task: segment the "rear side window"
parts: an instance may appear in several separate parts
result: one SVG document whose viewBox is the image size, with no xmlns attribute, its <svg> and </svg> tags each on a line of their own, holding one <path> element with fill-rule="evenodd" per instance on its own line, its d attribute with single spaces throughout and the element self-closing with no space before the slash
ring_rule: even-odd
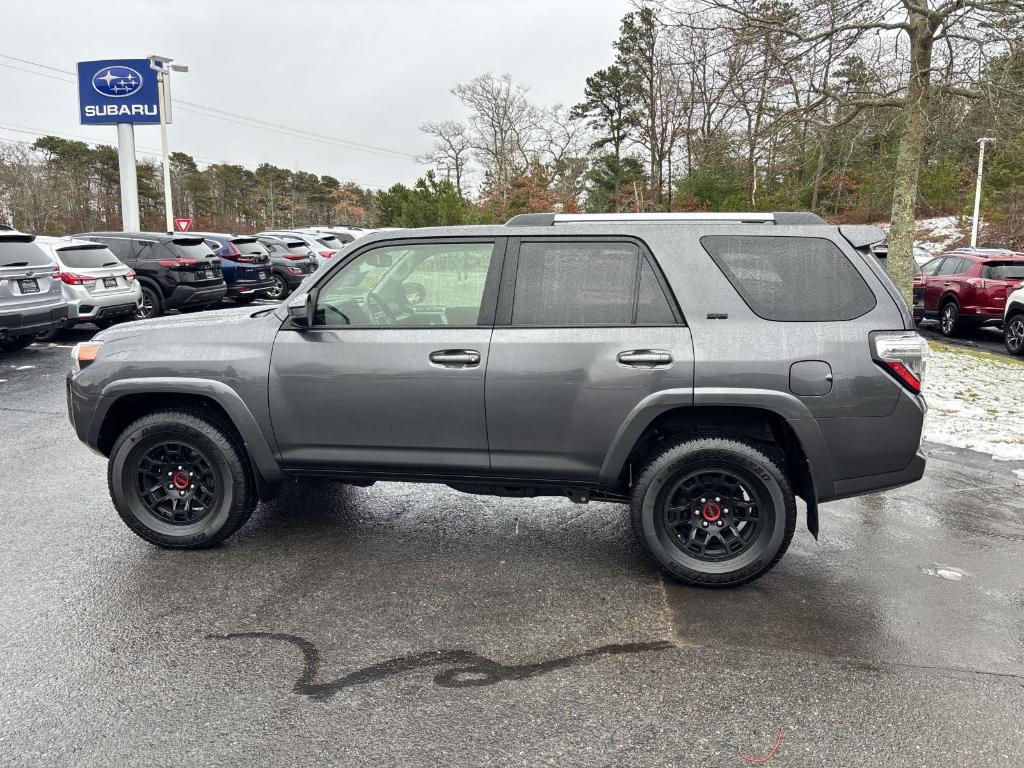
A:
<svg viewBox="0 0 1024 768">
<path fill-rule="evenodd" d="M 959 271 L 963 260 L 955 257 L 949 257 L 944 260 L 936 273 L 938 275 L 950 275 L 955 274 Z"/>
<path fill-rule="evenodd" d="M 60 248 L 58 252 L 60 261 L 68 268 L 88 269 L 117 266 L 119 262 L 116 256 L 106 247 L 99 244 Z"/>
<path fill-rule="evenodd" d="M 701 244 L 753 312 L 763 319 L 788 322 L 850 320 L 868 313 L 876 304 L 874 294 L 850 261 L 836 245 L 827 239 L 806 237 L 709 235 L 701 238 Z"/>
<path fill-rule="evenodd" d="M 511 321 L 513 325 L 548 326 L 628 325 L 632 324 L 639 252 L 638 246 L 629 243 L 576 242 L 523 242 L 520 247 Z"/>
<path fill-rule="evenodd" d="M 3 238 L 0 242 L 0 268 L 7 267 L 38 267 L 50 265 L 52 261 L 49 255 L 33 242 Z"/>
</svg>

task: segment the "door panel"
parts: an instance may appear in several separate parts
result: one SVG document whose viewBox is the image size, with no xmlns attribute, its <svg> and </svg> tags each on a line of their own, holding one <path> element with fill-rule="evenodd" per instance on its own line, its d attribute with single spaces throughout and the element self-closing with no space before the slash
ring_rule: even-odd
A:
<svg viewBox="0 0 1024 768">
<path fill-rule="evenodd" d="M 692 396 L 693 355 L 689 329 L 684 326 L 667 327 L 495 328 L 491 343 L 487 375 L 486 403 L 492 470 L 498 475 L 595 480 L 615 435 L 635 406 L 648 395 L 664 389 L 686 389 Z M 618 362 L 619 353 L 644 350 L 669 353 L 673 362 L 659 367 L 629 365 Z"/>
<path fill-rule="evenodd" d="M 490 328 L 437 328 L 413 329 L 374 328 L 282 330 L 275 343 L 270 370 L 270 405 L 274 432 L 285 464 L 290 468 L 412 470 L 487 470 L 487 435 L 484 416 L 484 383 Z M 453 350 L 477 352 L 479 364 L 441 364 L 430 361 L 431 354 Z"/>
</svg>

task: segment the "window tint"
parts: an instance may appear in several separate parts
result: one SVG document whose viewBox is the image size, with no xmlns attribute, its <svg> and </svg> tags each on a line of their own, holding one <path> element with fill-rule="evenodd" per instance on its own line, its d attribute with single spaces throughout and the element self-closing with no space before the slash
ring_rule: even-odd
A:
<svg viewBox="0 0 1024 768">
<path fill-rule="evenodd" d="M 628 325 L 632 323 L 637 263 L 639 255 L 638 246 L 628 243 L 579 242 L 523 242 L 520 247 L 511 321 L 513 325 L 552 326 Z"/>
<path fill-rule="evenodd" d="M 961 259 L 961 262 L 957 269 L 956 274 L 962 274 L 969 271 L 973 266 L 976 263 L 968 259 Z"/>
<path fill-rule="evenodd" d="M 132 241 L 126 238 L 115 238 L 90 237 L 85 238 L 105 246 L 122 262 L 135 259 L 135 255 Z"/>
<path fill-rule="evenodd" d="M 59 258 L 63 265 L 69 268 L 87 269 L 117 266 L 119 262 L 111 250 L 99 244 L 60 248 L 58 252 Z"/>
<path fill-rule="evenodd" d="M 764 319 L 779 321 L 816 321 L 849 320 L 869 312 L 876 304 L 873 293 L 850 261 L 834 243 L 822 238 L 771 236 L 736 236 L 714 235 L 701 238 L 702 245 L 753 312 Z"/>
<path fill-rule="evenodd" d="M 671 325 L 677 323 L 670 304 L 650 264 L 645 258 L 641 263 L 641 271 L 637 304 L 636 323 L 642 325 Z"/>
<path fill-rule="evenodd" d="M 418 244 L 377 248 L 363 253 L 344 266 L 321 291 L 318 297 L 314 325 L 363 327 L 386 326 L 469 326 L 478 323 L 494 242 L 466 243 Z"/>
<path fill-rule="evenodd" d="M 1024 279 L 1024 262 L 1009 262 L 1007 263 L 990 263 L 985 266 L 983 275 L 985 278 L 997 280 L 1020 280 Z"/>
<path fill-rule="evenodd" d="M 195 239 L 180 239 L 167 243 L 167 246 L 177 258 L 189 258 L 193 259 L 204 260 L 213 255 L 211 249 L 206 243 L 201 240 Z"/>
<path fill-rule="evenodd" d="M 261 256 L 268 254 L 268 250 L 255 238 L 236 238 L 231 241 L 240 253 L 244 255 Z"/>
<path fill-rule="evenodd" d="M 961 259 L 954 257 L 948 257 L 943 261 L 936 274 L 939 275 L 950 275 L 955 274 L 958 270 L 962 261 Z"/>
<path fill-rule="evenodd" d="M 921 272 L 922 274 L 931 276 L 936 274 L 938 269 L 942 262 L 942 258 L 937 258 L 928 262 L 921 267 Z"/>
<path fill-rule="evenodd" d="M 40 247 L 33 242 L 19 241 L 5 238 L 0 241 L 0 267 L 13 267 L 17 266 L 36 267 L 49 265 L 53 262 L 49 255 Z"/>
</svg>

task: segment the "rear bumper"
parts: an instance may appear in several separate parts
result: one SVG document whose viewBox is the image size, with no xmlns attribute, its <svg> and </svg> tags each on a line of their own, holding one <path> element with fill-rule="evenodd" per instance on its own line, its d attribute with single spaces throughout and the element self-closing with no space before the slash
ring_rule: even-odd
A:
<svg viewBox="0 0 1024 768">
<path fill-rule="evenodd" d="M 58 305 L 41 309 L 35 309 L 20 313 L 0 314 L 0 339 L 15 336 L 45 332 L 65 324 L 68 316 L 68 305 L 62 302 Z"/>
<path fill-rule="evenodd" d="M 227 297 L 257 295 L 264 294 L 268 291 L 273 288 L 273 282 L 269 278 L 263 281 L 231 284 L 226 286 L 226 293 Z"/>
<path fill-rule="evenodd" d="M 210 303 L 218 302 L 226 296 L 227 289 L 224 284 L 210 287 L 197 287 L 185 284 L 179 284 L 165 300 L 165 306 L 168 310 L 184 306 L 193 306 Z"/>
<path fill-rule="evenodd" d="M 836 499 L 840 499 L 879 492 L 909 484 L 920 480 L 923 475 L 926 464 L 926 458 L 923 452 L 919 449 L 909 464 L 899 471 L 835 481 Z"/>
</svg>

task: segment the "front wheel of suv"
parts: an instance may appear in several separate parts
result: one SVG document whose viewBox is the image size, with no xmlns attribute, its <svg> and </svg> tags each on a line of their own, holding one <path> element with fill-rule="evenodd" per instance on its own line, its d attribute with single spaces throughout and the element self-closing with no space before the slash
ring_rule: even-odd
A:
<svg viewBox="0 0 1024 768">
<path fill-rule="evenodd" d="M 213 415 L 191 410 L 165 410 L 146 415 L 128 426 L 114 444 L 108 464 L 108 479 L 111 498 L 121 518 L 132 531 L 150 543 L 166 548 L 195 549 L 213 547 L 237 531 L 250 517 L 257 499 L 249 465 L 240 442 L 229 426 Z"/>
<path fill-rule="evenodd" d="M 941 333 L 947 337 L 952 337 L 956 335 L 960 327 L 960 314 L 959 309 L 955 301 L 950 300 L 942 307 L 939 320 Z"/>
<path fill-rule="evenodd" d="M 789 481 L 780 467 L 760 450 L 747 443 L 728 438 L 708 437 L 684 441 L 667 448 L 647 464 L 633 490 L 631 509 L 635 529 L 659 564 L 678 580 L 693 586 L 714 587 L 737 586 L 762 576 L 779 561 L 789 546 L 796 524 L 796 505 Z"/>
</svg>

